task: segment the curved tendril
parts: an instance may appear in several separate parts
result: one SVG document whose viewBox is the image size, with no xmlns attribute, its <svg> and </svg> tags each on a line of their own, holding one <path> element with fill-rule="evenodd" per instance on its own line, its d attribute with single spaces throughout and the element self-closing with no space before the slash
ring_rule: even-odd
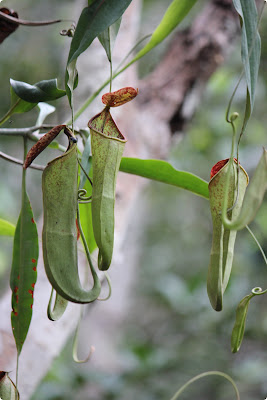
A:
<svg viewBox="0 0 267 400">
<path fill-rule="evenodd" d="M 247 226 L 246 227 L 246 228 L 256 243 L 261 253 L 265 263 L 267 266 L 267 258 L 262 247 L 254 234 L 251 229 Z"/>
<path fill-rule="evenodd" d="M 92 187 L 93 185 L 93 183 L 91 179 L 88 175 L 84 168 L 83 167 L 78 157 L 78 162 L 80 167 L 88 180 L 90 183 Z"/>
<path fill-rule="evenodd" d="M 87 203 L 91 202 L 92 196 L 86 197 L 85 196 L 87 193 L 88 192 L 84 189 L 79 189 L 78 192 L 78 199 L 79 203 Z"/>
<path fill-rule="evenodd" d="M 80 326 L 83 314 L 83 311 L 81 306 L 80 308 L 80 314 L 78 322 L 76 328 L 73 343 L 73 349 L 72 353 L 73 359 L 76 363 L 84 363 L 88 362 L 95 350 L 94 346 L 91 346 L 90 349 L 88 356 L 84 359 L 79 359 L 78 356 L 78 341 Z"/>
<path fill-rule="evenodd" d="M 152 33 L 146 35 L 137 42 L 130 50 L 118 65 L 114 72 L 113 79 L 114 77 L 114 75 L 119 71 L 122 66 L 127 60 L 129 57 L 136 49 L 142 42 L 148 39 L 152 36 Z"/>
<path fill-rule="evenodd" d="M 56 295 L 56 299 L 55 297 L 54 307 L 52 307 L 52 303 L 54 295 L 55 290 L 52 287 L 51 294 L 49 300 L 47 311 L 47 315 L 50 320 L 53 321 L 59 320 L 64 313 L 67 307 L 68 303 L 68 301 L 60 296 L 57 292 Z"/>
<path fill-rule="evenodd" d="M 234 388 L 236 395 L 237 400 L 240 400 L 240 397 L 239 392 L 237 386 L 232 378 L 228 375 L 222 372 L 218 371 L 207 371 L 196 376 L 191 379 L 180 388 L 170 400 L 176 400 L 180 395 L 189 385 L 202 378 L 208 376 L 212 375 L 216 375 L 221 376 L 230 382 Z"/>
<path fill-rule="evenodd" d="M 112 293 L 112 289 L 111 280 L 108 274 L 109 273 L 107 273 L 104 271 L 105 276 L 108 284 L 109 292 L 107 296 L 108 297 L 102 298 L 97 298 L 97 300 L 101 301 L 105 301 L 109 299 L 110 298 Z"/>
<path fill-rule="evenodd" d="M 256 287 L 252 289 L 251 292 L 253 295 L 261 295 L 266 293 L 267 291 L 267 289 L 264 290 L 260 287 Z"/>
</svg>

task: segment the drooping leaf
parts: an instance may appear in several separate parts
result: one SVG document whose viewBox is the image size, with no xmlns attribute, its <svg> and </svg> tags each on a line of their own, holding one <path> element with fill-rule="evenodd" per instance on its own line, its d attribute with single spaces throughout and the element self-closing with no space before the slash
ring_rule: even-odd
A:
<svg viewBox="0 0 267 400">
<path fill-rule="evenodd" d="M 19 355 L 27 335 L 31 320 L 32 312 L 34 289 L 37 277 L 36 269 L 39 249 L 38 246 L 38 237 L 36 225 L 34 220 L 31 206 L 26 191 L 24 182 L 22 189 L 22 206 L 16 229 L 14 238 L 13 257 L 10 281 L 10 285 L 12 292 L 12 308 L 11 319 L 12 327 L 18 353 Z"/>
<path fill-rule="evenodd" d="M 233 3 L 240 17 L 242 32 L 241 55 L 244 68 L 247 86 L 247 99 L 245 117 L 245 125 L 248 120 L 253 109 L 259 68 L 261 49 L 261 39 L 257 29 L 258 19 L 258 15 L 256 5 L 254 0 L 249 1 L 245 0 L 233 0 Z"/>
<path fill-rule="evenodd" d="M 22 100 L 15 92 L 12 86 L 10 86 L 11 102 L 11 104 L 12 114 L 17 113 L 22 113 L 27 112 L 33 109 L 38 103 L 30 103 L 27 101 Z"/>
<path fill-rule="evenodd" d="M 19 400 L 20 397 L 13 382 L 9 377 L 7 372 L 1 371 L 0 372 L 0 399 L 3 400 Z M 16 395 L 17 393 L 17 397 Z"/>
<path fill-rule="evenodd" d="M 231 352 L 236 353 L 239 349 L 242 343 L 247 315 L 249 303 L 251 299 L 251 298 L 255 296 L 251 293 L 243 298 L 238 305 L 236 312 L 236 319 L 231 338 Z"/>
<path fill-rule="evenodd" d="M 108 60 L 111 62 L 111 55 L 120 26 L 121 22 L 121 18 L 120 17 L 117 21 L 101 33 L 98 36 L 98 38 L 103 47 L 104 48 L 107 55 Z"/>
<path fill-rule="evenodd" d="M 136 158 L 129 158 L 123 157 L 121 161 L 120 167 L 120 171 L 140 176 L 157 181 L 176 186 L 192 192 L 193 193 L 208 199 L 209 198 L 208 183 L 204 180 L 191 173 L 183 171 L 176 170 L 172 165 L 165 161 L 159 160 L 144 160 Z"/>
<path fill-rule="evenodd" d="M 65 91 L 57 88 L 57 79 L 54 79 L 41 81 L 33 85 L 31 85 L 25 82 L 10 79 L 10 83 L 14 91 L 18 97 L 27 102 L 32 103 L 44 102 L 58 99 L 66 95 Z"/>
<path fill-rule="evenodd" d="M 173 0 L 156 29 L 155 29 L 149 42 L 145 46 L 144 48 L 140 50 L 131 62 L 132 63 L 136 61 L 142 57 L 163 41 L 178 25 L 186 16 L 197 1 L 198 0 Z"/>
<path fill-rule="evenodd" d="M 11 223 L 5 220 L 1 219 L 0 220 L 0 235 L 3 236 L 14 236 L 15 230 L 15 226 Z"/>
<path fill-rule="evenodd" d="M 19 24 L 9 21 L 5 20 L 4 18 L 0 16 L 0 44 L 12 33 L 18 28 Z M 12 10 L 10 10 L 7 8 L 0 8 L 0 12 L 10 16 L 14 18 L 18 18 L 18 14 Z"/>
<path fill-rule="evenodd" d="M 67 64 L 65 80 L 65 85 L 68 98 L 71 106 L 72 106 L 72 92 L 78 83 L 78 76 L 76 68 L 76 62 L 78 57 L 90 46 L 94 39 L 120 18 L 132 0 L 96 0 L 92 2 L 90 0 L 88 7 L 84 8 L 81 14 L 72 40 Z"/>
<path fill-rule="evenodd" d="M 102 32 L 117 21 L 128 7 L 132 0 L 96 0 L 88 7 L 84 8 L 79 19 L 71 45 L 68 60 L 68 64 L 74 60 L 89 47 L 93 40 Z"/>
</svg>

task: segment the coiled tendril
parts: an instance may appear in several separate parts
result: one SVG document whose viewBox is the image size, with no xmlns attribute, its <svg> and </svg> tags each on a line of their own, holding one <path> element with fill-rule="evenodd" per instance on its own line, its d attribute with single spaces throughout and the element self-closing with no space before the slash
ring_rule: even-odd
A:
<svg viewBox="0 0 267 400">
<path fill-rule="evenodd" d="M 78 192 L 78 202 L 82 204 L 86 203 L 90 203 L 92 198 L 92 196 L 90 196 L 86 197 L 87 191 L 84 189 L 79 189 Z"/>
</svg>

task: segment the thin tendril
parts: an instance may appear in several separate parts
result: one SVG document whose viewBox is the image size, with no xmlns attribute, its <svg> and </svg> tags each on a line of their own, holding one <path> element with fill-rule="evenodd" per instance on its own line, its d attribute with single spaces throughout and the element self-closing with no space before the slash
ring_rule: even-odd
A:
<svg viewBox="0 0 267 400">
<path fill-rule="evenodd" d="M 266 290 L 264 290 L 260 287 L 256 287 L 252 289 L 251 292 L 253 295 L 261 295 L 266 293 L 267 292 L 267 288 Z"/>
<path fill-rule="evenodd" d="M 221 376 L 227 380 L 233 385 L 236 395 L 237 400 L 240 400 L 240 397 L 238 389 L 235 383 L 232 378 L 228 375 L 219 371 L 208 371 L 204 373 L 202 373 L 200 374 L 191 379 L 178 390 L 175 394 L 170 400 L 176 400 L 179 396 L 189 385 L 202 378 L 208 376 L 212 375 L 216 375 Z"/>
<path fill-rule="evenodd" d="M 108 297 L 102 298 L 97 298 L 97 300 L 101 301 L 105 301 L 109 299 L 110 298 L 112 293 L 112 289 L 111 280 L 108 274 L 104 271 L 105 276 L 108 284 L 109 292 L 107 296 Z"/>
<path fill-rule="evenodd" d="M 91 357 L 95 350 L 94 346 L 92 346 L 90 347 L 90 351 L 88 355 L 85 359 L 79 359 L 78 356 L 78 340 L 80 328 L 80 326 L 83 314 L 83 310 L 81 306 L 80 308 L 80 313 L 78 322 L 76 328 L 73 343 L 73 349 L 72 353 L 73 359 L 76 363 L 86 363 Z"/>
<path fill-rule="evenodd" d="M 256 243 L 261 253 L 265 263 L 267 266 L 267 258 L 259 242 L 254 234 L 251 229 L 247 226 L 246 227 L 246 228 Z"/>
<path fill-rule="evenodd" d="M 92 187 L 93 185 L 93 183 L 91 179 L 83 167 L 78 157 L 78 162 L 80 167 L 88 180 L 90 183 Z"/>
<path fill-rule="evenodd" d="M 148 34 L 139 40 L 131 49 L 122 60 L 118 65 L 114 72 L 115 73 L 117 73 L 118 72 L 120 67 L 125 63 L 128 58 L 135 50 L 141 43 L 152 36 L 152 34 Z"/>
<path fill-rule="evenodd" d="M 78 192 L 78 200 L 80 204 L 88 203 L 91 202 L 92 196 L 90 196 L 86 197 L 87 192 L 86 189 L 79 189 Z"/>
</svg>

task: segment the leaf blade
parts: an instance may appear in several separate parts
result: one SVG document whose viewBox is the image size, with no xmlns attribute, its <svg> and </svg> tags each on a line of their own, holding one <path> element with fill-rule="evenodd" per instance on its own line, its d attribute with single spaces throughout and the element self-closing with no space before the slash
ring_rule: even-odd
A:
<svg viewBox="0 0 267 400">
<path fill-rule="evenodd" d="M 131 158 L 123 157 L 121 161 L 120 167 L 120 171 L 141 176 L 150 179 L 160 182 L 176 186 L 190 191 L 195 194 L 208 199 L 209 197 L 208 184 L 209 183 L 195 175 L 188 172 L 176 170 L 172 165 L 165 161 L 152 159 L 148 160 L 144 160 L 136 158 Z"/>
<path fill-rule="evenodd" d="M 48 101 L 55 100 L 66 95 L 65 90 L 59 89 L 57 87 L 57 79 L 45 80 L 36 83 L 36 84 L 32 85 L 25 82 L 10 79 L 10 84 L 17 96 L 21 99 L 29 103 L 35 103 L 44 102 Z"/>
<path fill-rule="evenodd" d="M 255 1 L 239 0 L 233 0 L 233 4 L 241 19 L 242 33 L 241 56 L 244 68 L 248 91 L 246 111 L 246 122 L 249 118 L 254 106 L 256 87 L 260 62 L 261 46 L 261 41 L 257 26 L 258 24 L 258 15 Z"/>
<path fill-rule="evenodd" d="M 122 0 L 118 2 L 117 0 L 96 0 L 88 7 L 84 8 L 79 19 L 71 45 L 68 60 L 68 64 L 79 57 L 90 45 L 97 36 L 120 18 L 132 0 Z"/>
<path fill-rule="evenodd" d="M 168 8 L 159 24 L 153 33 L 150 41 L 146 44 L 144 48 L 140 50 L 131 63 L 135 62 L 146 54 L 163 41 L 179 24 L 186 16 L 194 5 L 197 0 L 173 0 L 173 1 Z"/>
<path fill-rule="evenodd" d="M 12 292 L 12 306 L 11 319 L 12 327 L 18 353 L 20 354 L 29 329 L 32 315 L 32 311 L 34 288 L 37 277 L 37 273 L 36 269 L 39 251 L 38 244 L 38 237 L 37 230 L 28 196 L 24 188 L 23 198 L 21 211 L 16 228 L 14 239 L 13 256 L 10 280 L 10 285 Z"/>
<path fill-rule="evenodd" d="M 0 235 L 3 236 L 14 236 L 15 232 L 15 225 L 14 225 L 8 221 L 1 219 L 0 220 Z"/>
</svg>

